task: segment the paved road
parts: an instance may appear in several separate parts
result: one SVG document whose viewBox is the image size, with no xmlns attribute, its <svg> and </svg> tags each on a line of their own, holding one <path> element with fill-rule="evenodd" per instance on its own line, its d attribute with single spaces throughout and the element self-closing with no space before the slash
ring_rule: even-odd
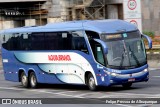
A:
<svg viewBox="0 0 160 107">
<path fill-rule="evenodd" d="M 20 83 L 16 83 L 7 81 L 5 81 L 3 75 L 2 70 L 0 70 L 0 97 L 3 98 L 160 98 L 160 70 L 156 69 L 151 69 L 150 72 L 150 80 L 147 82 L 133 84 L 132 88 L 127 90 L 125 90 L 121 87 L 123 86 L 104 87 L 100 87 L 98 91 L 95 92 L 89 91 L 87 87 L 86 86 L 82 86 L 64 85 L 43 85 L 41 86 L 37 89 L 27 89 L 22 87 Z M 124 107 L 133 107 L 136 105 L 113 104 L 115 105 L 109 105 L 112 107 L 119 107 L 117 106 Z M 98 105 L 77 105 L 75 106 L 81 107 L 95 107 Z M 142 107 L 147 106 L 145 105 L 139 105 L 141 104 L 135 106 Z M 148 106 L 159 107 L 159 105 L 158 105 L 150 105 Z M 69 105 L 67 106 L 71 107 L 76 105 L 74 104 L 73 105 Z M 106 107 L 106 105 L 102 105 L 102 104 L 100 105 Z M 60 105 L 55 105 L 58 106 L 62 106 Z M 7 107 L 5 106 L 4 106 L 2 107 Z M 43 104 L 42 107 L 44 106 Z"/>
</svg>

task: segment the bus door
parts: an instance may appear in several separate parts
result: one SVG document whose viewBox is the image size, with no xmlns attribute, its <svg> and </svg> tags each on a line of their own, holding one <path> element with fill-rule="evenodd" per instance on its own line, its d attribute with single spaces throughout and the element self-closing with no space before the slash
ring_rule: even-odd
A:
<svg viewBox="0 0 160 107">
<path fill-rule="evenodd" d="M 105 64 L 103 52 L 102 47 L 100 44 L 95 44 L 95 57 L 97 61 L 98 62 L 103 65 Z"/>
<path fill-rule="evenodd" d="M 93 54 L 96 61 L 103 65 L 105 65 L 105 63 L 103 51 L 102 46 L 97 42 L 93 40 L 90 40 L 90 42 Z"/>
<path fill-rule="evenodd" d="M 73 32 L 72 33 L 72 50 L 74 50 L 75 51 L 74 56 L 75 54 L 74 58 L 76 58 L 72 60 L 74 60 L 74 63 L 70 64 L 68 64 L 69 72 L 69 79 L 70 83 L 75 83 L 84 84 L 84 81 L 81 79 L 85 77 L 83 76 L 85 72 L 87 69 L 87 64 L 89 64 L 86 58 L 84 57 L 88 55 L 88 51 L 85 39 L 83 36 L 83 32 L 81 31 L 75 31 Z"/>
</svg>

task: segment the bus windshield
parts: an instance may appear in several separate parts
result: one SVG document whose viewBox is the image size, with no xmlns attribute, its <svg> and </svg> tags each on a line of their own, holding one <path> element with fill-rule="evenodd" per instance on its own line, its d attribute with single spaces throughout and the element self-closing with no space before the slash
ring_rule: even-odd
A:
<svg viewBox="0 0 160 107">
<path fill-rule="evenodd" d="M 108 63 L 108 66 L 112 68 L 123 69 L 133 68 L 141 66 L 147 63 L 145 51 L 143 40 L 142 41 L 141 36 L 138 30 L 133 32 L 118 34 L 107 35 L 102 35 L 103 40 L 105 41 L 108 47 L 108 53 L 105 58 Z"/>
</svg>

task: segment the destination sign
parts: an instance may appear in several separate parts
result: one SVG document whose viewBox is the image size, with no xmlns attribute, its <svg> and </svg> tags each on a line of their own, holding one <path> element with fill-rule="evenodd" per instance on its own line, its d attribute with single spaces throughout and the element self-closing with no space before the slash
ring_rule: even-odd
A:
<svg viewBox="0 0 160 107">
<path fill-rule="evenodd" d="M 112 35 L 106 35 L 105 38 L 108 39 L 113 39 L 122 38 L 122 35 L 120 34 L 116 34 Z"/>
</svg>

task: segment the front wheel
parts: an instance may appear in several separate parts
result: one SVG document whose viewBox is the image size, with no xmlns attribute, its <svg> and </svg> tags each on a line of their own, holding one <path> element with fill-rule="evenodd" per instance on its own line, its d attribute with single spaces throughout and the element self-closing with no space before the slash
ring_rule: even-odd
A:
<svg viewBox="0 0 160 107">
<path fill-rule="evenodd" d="M 31 72 L 29 78 L 31 88 L 37 88 L 38 84 L 36 76 L 34 72 Z"/>
<path fill-rule="evenodd" d="M 94 91 L 98 88 L 97 87 L 95 83 L 95 80 L 92 74 L 90 73 L 88 76 L 88 86 L 90 90 Z"/>
<path fill-rule="evenodd" d="M 123 86 L 123 88 L 127 89 L 131 88 L 132 84 L 133 83 L 125 83 L 121 85 Z"/>
</svg>

